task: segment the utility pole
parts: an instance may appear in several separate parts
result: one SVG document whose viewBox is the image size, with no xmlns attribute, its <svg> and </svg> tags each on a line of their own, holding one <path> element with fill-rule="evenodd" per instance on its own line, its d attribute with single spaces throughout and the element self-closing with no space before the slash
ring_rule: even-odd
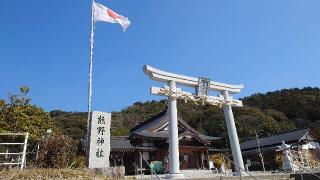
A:
<svg viewBox="0 0 320 180">
<path fill-rule="evenodd" d="M 257 133 L 256 128 L 255 131 L 255 135 L 257 142 L 257 144 L 259 152 L 259 157 L 260 157 L 263 168 L 263 172 L 265 172 L 264 160 L 263 157 L 260 146 L 260 141 L 258 136 Z"/>
</svg>

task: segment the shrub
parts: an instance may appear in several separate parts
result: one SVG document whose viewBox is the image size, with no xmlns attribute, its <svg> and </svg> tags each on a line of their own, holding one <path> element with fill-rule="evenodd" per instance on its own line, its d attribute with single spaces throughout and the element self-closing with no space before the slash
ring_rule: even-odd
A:
<svg viewBox="0 0 320 180">
<path fill-rule="evenodd" d="M 86 164 L 86 157 L 84 156 L 78 156 L 74 158 L 72 163 L 71 166 L 73 168 L 84 168 Z"/>
<path fill-rule="evenodd" d="M 60 133 L 54 133 L 48 137 L 43 140 L 40 146 L 38 157 L 36 161 L 36 163 L 38 167 L 49 168 L 65 168 L 68 164 L 68 163 L 71 147 L 70 143 L 71 143 L 70 139 L 66 136 Z"/>
<path fill-rule="evenodd" d="M 221 167 L 223 163 L 224 162 L 220 159 L 214 159 L 214 166 L 219 169 L 220 167 L 221 169 Z"/>
<path fill-rule="evenodd" d="M 277 170 L 278 169 L 282 169 L 283 163 L 283 155 L 281 154 L 277 154 L 275 158 L 275 162 Z"/>
<path fill-rule="evenodd" d="M 61 179 L 75 180 L 82 179 L 82 180 L 86 179 L 87 180 L 92 179 L 96 180 L 97 179 L 101 180 L 106 179 L 117 179 L 112 177 L 108 178 L 100 174 L 82 169 L 48 169 L 50 168 L 44 169 L 40 169 L 35 168 L 31 169 L 26 169 L 22 170 L 18 169 L 12 169 L 0 171 L 0 179 L 11 180 L 18 180 L 16 179 L 25 180 L 63 180 Z"/>
</svg>

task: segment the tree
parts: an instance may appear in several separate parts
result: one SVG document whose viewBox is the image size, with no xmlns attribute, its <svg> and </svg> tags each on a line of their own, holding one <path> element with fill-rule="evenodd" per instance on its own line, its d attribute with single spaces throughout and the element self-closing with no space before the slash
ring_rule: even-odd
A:
<svg viewBox="0 0 320 180">
<path fill-rule="evenodd" d="M 31 100 L 27 95 L 29 91 L 28 87 L 24 86 L 20 88 L 20 93 L 16 95 L 9 95 L 7 103 L 5 100 L 0 100 L 0 132 L 29 132 L 31 140 L 39 140 L 45 134 L 46 130 L 53 127 L 53 125 L 49 113 L 45 112 L 42 108 L 35 105 L 30 104 Z"/>
</svg>

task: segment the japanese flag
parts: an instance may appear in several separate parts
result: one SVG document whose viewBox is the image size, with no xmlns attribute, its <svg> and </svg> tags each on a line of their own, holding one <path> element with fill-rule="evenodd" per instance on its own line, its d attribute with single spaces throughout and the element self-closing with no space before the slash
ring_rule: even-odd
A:
<svg viewBox="0 0 320 180">
<path fill-rule="evenodd" d="M 119 23 L 122 27 L 124 32 L 129 27 L 130 23 L 129 19 L 123 16 L 116 13 L 110 9 L 98 3 L 94 2 L 93 3 L 93 15 L 94 21 L 103 21 L 113 23 Z"/>
</svg>

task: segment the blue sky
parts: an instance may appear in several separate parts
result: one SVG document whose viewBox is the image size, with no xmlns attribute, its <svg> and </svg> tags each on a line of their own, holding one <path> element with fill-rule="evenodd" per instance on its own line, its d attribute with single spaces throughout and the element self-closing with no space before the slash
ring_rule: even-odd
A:
<svg viewBox="0 0 320 180">
<path fill-rule="evenodd" d="M 319 86 L 320 50 L 320 1 L 314 0 L 305 1 L 291 0 L 246 0 L 242 1 L 194 0 L 100 0 L 98 2 L 129 18 L 132 23 L 127 32 L 123 33 L 119 25 L 107 23 L 96 23 L 93 74 L 93 110 L 112 111 L 124 108 L 137 101 L 146 101 L 160 98 L 149 94 L 149 87 L 153 85 L 161 85 L 148 79 L 141 69 L 145 63 L 164 70 L 194 76 L 204 76 L 216 81 L 234 84 L 245 84 L 245 89 L 236 97 L 242 97 L 259 92 L 266 92 L 286 88 L 310 86 Z M 66 0 L 30 0 L 26 1 L 11 0 L 1 2 L 0 10 L 1 24 L 0 42 L 1 65 L 0 98 L 6 98 L 8 92 L 16 93 L 20 86 L 25 85 L 31 89 L 30 94 L 33 103 L 43 107 L 47 111 L 58 109 L 69 111 L 87 111 L 87 96 L 89 49 L 89 38 L 91 19 L 91 1 Z"/>
</svg>

